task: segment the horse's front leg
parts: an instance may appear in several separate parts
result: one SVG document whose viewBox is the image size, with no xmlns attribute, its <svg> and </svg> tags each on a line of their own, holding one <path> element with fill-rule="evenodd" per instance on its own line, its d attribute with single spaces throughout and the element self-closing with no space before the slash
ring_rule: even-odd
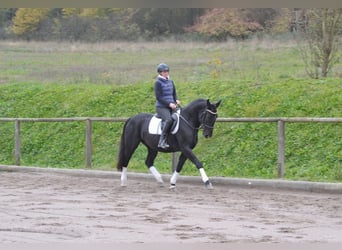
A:
<svg viewBox="0 0 342 250">
<path fill-rule="evenodd" d="M 204 169 L 202 164 L 198 159 L 190 148 L 184 148 L 186 149 L 182 150 L 182 154 L 185 158 L 186 160 L 187 158 L 193 163 L 194 163 L 197 168 L 200 172 L 202 180 L 208 189 L 212 189 L 212 185 Z M 184 159 L 183 163 L 183 165 L 185 161 Z M 178 174 L 180 172 L 179 170 Z M 181 168 L 179 169 L 181 170 Z"/>
</svg>

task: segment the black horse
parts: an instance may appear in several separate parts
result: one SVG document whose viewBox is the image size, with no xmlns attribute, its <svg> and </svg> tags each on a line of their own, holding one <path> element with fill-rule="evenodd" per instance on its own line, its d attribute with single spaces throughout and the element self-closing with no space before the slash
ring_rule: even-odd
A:
<svg viewBox="0 0 342 250">
<path fill-rule="evenodd" d="M 159 151 L 168 153 L 181 151 L 177 167 L 170 180 L 171 188 L 175 188 L 176 182 L 184 164 L 187 158 L 194 163 L 199 170 L 203 181 L 207 188 L 212 188 L 212 184 L 206 174 L 202 164 L 195 155 L 192 150 L 196 145 L 198 141 L 198 132 L 202 127 L 204 137 L 207 138 L 212 136 L 214 125 L 217 118 L 217 109 L 222 101 L 212 104 L 209 100 L 199 99 L 192 102 L 184 108 L 182 108 L 179 117 L 179 129 L 177 133 L 169 135 L 167 140 L 170 147 L 165 149 L 158 148 L 158 143 L 160 135 L 156 134 L 150 134 L 148 128 L 150 120 L 153 116 L 152 114 L 142 113 L 128 119 L 124 126 L 120 146 L 117 165 L 117 170 L 122 171 L 121 178 L 121 186 L 127 186 L 127 166 L 135 150 L 141 142 L 148 148 L 148 154 L 145 163 L 158 182 L 163 185 L 162 177 L 154 166 L 154 161 Z"/>
</svg>

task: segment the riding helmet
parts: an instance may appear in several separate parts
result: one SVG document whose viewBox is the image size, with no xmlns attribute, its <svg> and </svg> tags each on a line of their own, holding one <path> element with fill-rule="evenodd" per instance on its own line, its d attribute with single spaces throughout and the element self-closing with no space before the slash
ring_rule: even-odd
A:
<svg viewBox="0 0 342 250">
<path fill-rule="evenodd" d="M 163 71 L 169 71 L 169 66 L 168 65 L 164 63 L 160 63 L 157 68 L 157 72 L 160 73 Z"/>
</svg>

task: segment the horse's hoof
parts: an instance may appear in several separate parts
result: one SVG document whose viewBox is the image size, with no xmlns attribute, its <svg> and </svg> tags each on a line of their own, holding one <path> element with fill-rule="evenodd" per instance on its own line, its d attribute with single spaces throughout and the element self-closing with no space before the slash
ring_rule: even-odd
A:
<svg viewBox="0 0 342 250">
<path fill-rule="evenodd" d="M 164 182 L 158 182 L 159 187 L 164 187 Z"/>
<path fill-rule="evenodd" d="M 171 184 L 169 188 L 169 190 L 173 190 L 172 191 L 176 190 L 176 185 L 175 184 Z"/>
<path fill-rule="evenodd" d="M 210 190 L 214 189 L 213 188 L 213 187 L 210 181 L 208 180 L 205 184 L 206 188 Z"/>
<path fill-rule="evenodd" d="M 121 181 L 121 187 L 126 187 L 127 185 L 127 178 L 122 178 Z"/>
<path fill-rule="evenodd" d="M 162 186 L 164 185 L 164 182 L 162 178 L 160 177 L 161 178 L 157 178 L 157 183 Z"/>
</svg>

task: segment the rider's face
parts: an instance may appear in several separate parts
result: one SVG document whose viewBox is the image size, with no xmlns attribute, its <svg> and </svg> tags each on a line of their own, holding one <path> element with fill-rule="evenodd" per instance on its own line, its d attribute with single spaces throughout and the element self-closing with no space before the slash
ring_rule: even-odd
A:
<svg viewBox="0 0 342 250">
<path fill-rule="evenodd" d="M 169 71 L 162 71 L 161 74 L 164 78 L 167 78 L 169 75 Z"/>
</svg>

